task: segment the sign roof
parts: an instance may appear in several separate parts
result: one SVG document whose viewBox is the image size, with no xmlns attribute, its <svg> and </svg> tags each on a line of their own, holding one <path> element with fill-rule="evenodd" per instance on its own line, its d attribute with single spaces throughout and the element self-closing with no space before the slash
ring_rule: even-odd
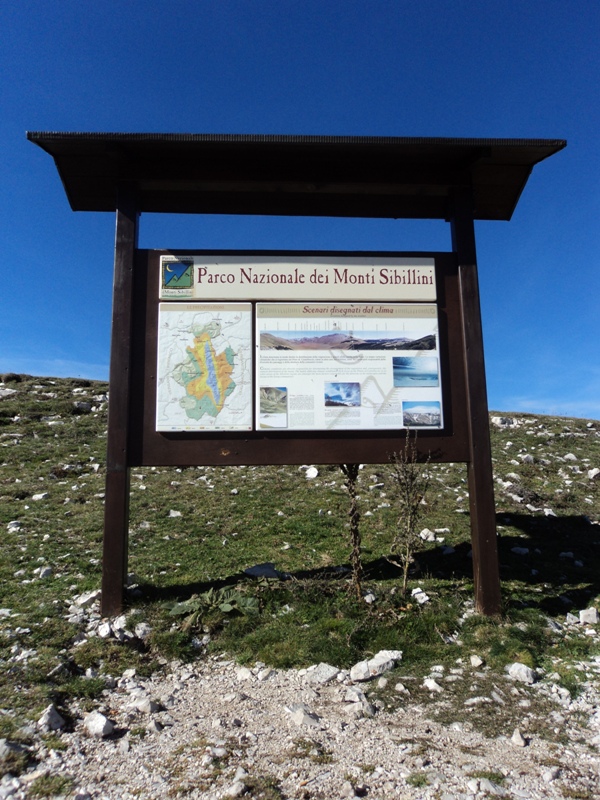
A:
<svg viewBox="0 0 600 800">
<path fill-rule="evenodd" d="M 534 165 L 564 148 L 567 142 L 559 139 L 492 139 L 203 134 L 28 132 L 26 137 L 51 155 L 54 159 L 72 210 L 115 211 L 118 185 L 124 181 L 137 184 L 140 212 L 415 218 L 449 219 L 451 194 L 457 187 L 473 186 L 474 219 L 510 220 Z"/>
</svg>

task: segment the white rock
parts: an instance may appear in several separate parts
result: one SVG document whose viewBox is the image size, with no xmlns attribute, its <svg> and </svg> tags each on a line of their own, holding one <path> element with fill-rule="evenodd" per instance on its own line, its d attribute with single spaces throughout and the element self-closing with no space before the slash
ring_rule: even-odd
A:
<svg viewBox="0 0 600 800">
<path fill-rule="evenodd" d="M 291 718 L 294 723 L 299 726 L 312 727 L 320 727 L 319 717 L 315 714 L 302 707 L 299 707 L 292 711 L 291 712 Z"/>
<path fill-rule="evenodd" d="M 555 766 L 544 772 L 542 776 L 543 780 L 547 783 L 551 782 L 555 780 L 559 777 L 561 773 L 560 768 Z"/>
<path fill-rule="evenodd" d="M 423 682 L 423 687 L 429 690 L 429 691 L 441 693 L 443 690 L 441 686 L 432 678 L 426 678 Z"/>
<path fill-rule="evenodd" d="M 387 658 L 391 659 L 395 661 L 400 661 L 403 655 L 403 651 L 397 650 L 381 650 L 376 654 L 375 658 Z"/>
<path fill-rule="evenodd" d="M 44 492 L 42 493 L 38 493 L 33 495 L 32 498 L 33 501 L 39 501 L 47 499 L 49 497 L 49 493 L 48 492 Z"/>
<path fill-rule="evenodd" d="M 479 791 L 484 793 L 484 794 L 496 796 L 503 796 L 507 793 L 505 789 L 493 782 L 486 778 L 481 778 L 479 784 Z"/>
<path fill-rule="evenodd" d="M 476 696 L 468 699 L 464 701 L 463 705 L 466 707 L 470 707 L 477 706 L 490 703 L 491 699 L 485 696 Z"/>
<path fill-rule="evenodd" d="M 135 708 L 142 713 L 147 714 L 151 714 L 156 713 L 159 709 L 159 705 L 155 702 L 149 698 L 145 697 L 141 698 L 134 703 Z"/>
<path fill-rule="evenodd" d="M 515 662 L 508 667 L 508 674 L 515 680 L 529 684 L 532 684 L 536 682 L 538 677 L 534 670 L 524 664 L 519 662 Z"/>
<path fill-rule="evenodd" d="M 514 745 L 520 747 L 525 747 L 527 743 L 523 736 L 518 728 L 514 730 L 514 731 L 510 741 Z"/>
<path fill-rule="evenodd" d="M 421 531 L 419 535 L 422 540 L 426 541 L 431 542 L 435 541 L 435 533 L 429 529 L 427 528 L 426 528 Z"/>
<path fill-rule="evenodd" d="M 600 475 L 600 469 L 598 468 L 594 468 L 589 470 L 588 469 L 587 475 L 590 480 L 594 480 L 596 478 Z"/>
<path fill-rule="evenodd" d="M 74 598 L 74 603 L 78 606 L 82 608 L 86 608 L 92 605 L 101 598 L 101 591 L 102 590 L 98 589 L 93 591 L 82 594 Z"/>
<path fill-rule="evenodd" d="M 353 681 L 360 681 L 369 680 L 382 674 L 394 668 L 395 662 L 401 659 L 402 655 L 402 651 L 392 650 L 382 650 L 371 659 L 359 662 L 352 667 L 350 671 L 350 679 Z"/>
<path fill-rule="evenodd" d="M 84 726 L 89 734 L 98 738 L 109 736 L 114 732 L 114 724 L 100 712 L 94 711 L 87 715 L 84 721 Z"/>
<path fill-rule="evenodd" d="M 368 680 L 372 677 L 369 670 L 369 662 L 366 660 L 359 662 L 352 667 L 350 671 L 350 677 L 352 681 L 363 681 Z"/>
<path fill-rule="evenodd" d="M 113 619 L 111 623 L 112 628 L 114 632 L 122 631 L 126 629 L 127 625 L 126 615 L 120 615 Z"/>
<path fill-rule="evenodd" d="M 108 638 L 112 635 L 112 630 L 111 626 L 109 622 L 106 621 L 101 623 L 98 627 L 97 631 L 97 635 L 101 638 Z"/>
<path fill-rule="evenodd" d="M 316 467 L 312 466 L 306 470 L 305 476 L 307 480 L 312 480 L 319 476 L 318 475 L 318 470 Z"/>
<path fill-rule="evenodd" d="M 145 622 L 140 622 L 135 627 L 135 633 L 136 637 L 144 641 L 151 635 L 152 629 L 150 625 Z"/>
<path fill-rule="evenodd" d="M 359 703 L 366 701 L 366 697 L 364 693 L 360 688 L 353 686 L 348 686 L 344 698 L 345 702 Z"/>
<path fill-rule="evenodd" d="M 579 615 L 580 623 L 585 624 L 596 625 L 598 622 L 598 612 L 595 607 L 591 607 L 583 610 L 580 610 Z"/>
<path fill-rule="evenodd" d="M 250 669 L 246 667 L 242 667 L 236 671 L 236 677 L 238 682 L 246 681 L 252 679 L 253 675 Z"/>
<path fill-rule="evenodd" d="M 175 518 L 182 517 L 182 512 L 180 511 L 174 510 L 170 510 L 168 516 L 171 518 Z"/>
<path fill-rule="evenodd" d="M 223 797 L 238 797 L 242 795 L 246 792 L 246 785 L 241 781 L 235 781 L 229 788 L 224 791 Z"/>
<path fill-rule="evenodd" d="M 307 672 L 304 678 L 305 682 L 318 685 L 323 685 L 336 678 L 340 671 L 338 668 L 323 662 Z"/>
<path fill-rule="evenodd" d="M 497 416 L 492 416 L 490 420 L 492 424 L 493 424 L 499 427 L 517 427 L 518 425 L 517 421 L 513 418 L 509 417 Z"/>
<path fill-rule="evenodd" d="M 470 656 L 470 662 L 473 667 L 477 668 L 483 665 L 485 661 L 479 656 L 474 654 Z"/>
<path fill-rule="evenodd" d="M 429 596 L 421 589 L 417 588 L 418 589 L 413 589 L 411 594 L 413 598 L 417 602 L 421 605 L 428 603 L 430 600 Z"/>
<path fill-rule="evenodd" d="M 44 711 L 37 724 L 39 728 L 45 732 L 60 730 L 66 726 L 66 722 L 59 713 L 53 704 L 50 704 Z"/>
</svg>

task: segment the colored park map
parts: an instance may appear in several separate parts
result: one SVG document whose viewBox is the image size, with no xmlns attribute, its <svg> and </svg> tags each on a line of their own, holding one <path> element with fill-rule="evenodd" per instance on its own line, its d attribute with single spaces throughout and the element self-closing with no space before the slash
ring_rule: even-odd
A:
<svg viewBox="0 0 600 800">
<path fill-rule="evenodd" d="M 251 360 L 251 317 L 249 304 L 162 303 L 159 308 L 157 399 L 157 413 L 156 430 L 163 431 L 248 430 L 252 429 Z"/>
</svg>

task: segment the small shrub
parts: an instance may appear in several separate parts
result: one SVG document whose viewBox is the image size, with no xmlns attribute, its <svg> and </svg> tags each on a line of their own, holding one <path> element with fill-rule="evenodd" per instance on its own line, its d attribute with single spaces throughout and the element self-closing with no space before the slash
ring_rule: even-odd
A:
<svg viewBox="0 0 600 800">
<path fill-rule="evenodd" d="M 494 771 L 481 770 L 477 770 L 467 774 L 470 778 L 486 779 L 498 785 L 502 785 L 506 781 L 506 777 L 503 773 Z"/>
<path fill-rule="evenodd" d="M 258 601 L 255 597 L 249 596 L 232 587 L 224 587 L 218 590 L 212 588 L 200 595 L 195 595 L 185 601 L 175 603 L 170 611 L 170 616 L 185 616 L 182 626 L 182 630 L 190 630 L 197 627 L 205 618 L 213 615 L 236 614 L 248 615 L 257 613 L 259 609 Z"/>
<path fill-rule="evenodd" d="M 0 761 L 0 777 L 9 774 L 16 776 L 20 775 L 26 770 L 29 765 L 31 758 L 29 751 L 17 745 L 11 745 L 5 755 Z"/>
<path fill-rule="evenodd" d="M 345 484 L 350 500 L 349 511 L 348 509 L 351 544 L 351 560 L 353 580 L 353 587 L 358 600 L 362 599 L 362 588 L 363 570 L 361 558 L 361 547 L 360 514 L 358 506 L 357 485 L 360 464 L 352 463 L 354 464 L 341 464 L 340 467 L 346 478 Z"/>
<path fill-rule="evenodd" d="M 48 750 L 60 751 L 64 751 L 68 749 L 68 744 L 55 733 L 50 733 L 43 736 L 42 737 L 44 744 Z"/>
<path fill-rule="evenodd" d="M 54 797 L 58 795 L 65 795 L 70 789 L 72 785 L 72 779 L 68 777 L 54 774 L 54 775 L 47 774 L 39 777 L 33 782 L 30 789 L 30 793 L 32 797 L 47 798 Z"/>
<path fill-rule="evenodd" d="M 406 782 L 411 786 L 416 788 L 420 788 L 424 787 L 428 785 L 428 781 L 427 776 L 421 773 L 413 773 L 406 778 Z"/>
<path fill-rule="evenodd" d="M 163 657 L 171 660 L 176 659 L 185 662 L 191 661 L 198 655 L 193 646 L 189 633 L 180 630 L 176 628 L 168 631 L 153 631 L 150 637 L 150 643 L 153 649 Z"/>
<path fill-rule="evenodd" d="M 284 800 L 285 796 L 282 791 L 277 780 L 270 776 L 257 776 L 249 779 L 245 779 L 245 782 L 249 796 L 259 798 L 263 800 Z"/>
<path fill-rule="evenodd" d="M 423 504 L 429 485 L 429 476 L 426 468 L 429 462 L 429 457 L 424 464 L 419 462 L 416 444 L 416 432 L 412 438 L 408 430 L 404 451 L 393 454 L 391 459 L 392 475 L 395 491 L 394 499 L 397 509 L 397 521 L 396 532 L 392 543 L 390 561 L 401 568 L 403 576 L 402 589 L 403 595 L 406 596 L 409 570 L 414 558 L 414 554 L 421 542 L 417 527 L 423 513 Z"/>
</svg>

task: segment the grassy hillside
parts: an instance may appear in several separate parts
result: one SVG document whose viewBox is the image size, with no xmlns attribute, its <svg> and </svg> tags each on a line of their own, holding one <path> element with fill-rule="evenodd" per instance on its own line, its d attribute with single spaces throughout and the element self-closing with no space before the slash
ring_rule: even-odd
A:
<svg viewBox="0 0 600 800">
<path fill-rule="evenodd" d="M 449 663 L 476 651 L 493 667 L 517 660 L 541 667 L 598 652 L 598 637 L 548 627 L 548 618 L 564 623 L 566 613 L 598 604 L 600 527 L 600 424 L 577 419 L 492 414 L 491 432 L 495 474 L 500 559 L 505 613 L 503 620 L 487 620 L 473 614 L 468 501 L 465 465 L 429 465 L 430 485 L 421 525 L 432 533 L 418 550 L 407 597 L 402 597 L 400 571 L 387 561 L 397 519 L 389 465 L 365 465 L 360 472 L 359 486 L 365 584 L 375 602 L 357 602 L 349 591 L 348 498 L 338 466 L 319 467 L 314 479 L 301 467 L 151 468 L 132 471 L 130 569 L 133 574 L 126 629 L 146 621 L 152 629 L 149 638 L 125 637 L 126 641 L 87 635 L 91 617 L 72 608 L 74 597 L 100 587 L 107 401 L 106 383 L 5 375 L 0 385 L 0 531 L 0 737 L 37 715 L 51 699 L 64 707 L 70 697 L 93 697 L 106 686 L 105 676 L 130 667 L 151 672 L 164 658 L 201 658 L 205 650 L 228 651 L 242 662 L 266 661 L 274 666 L 303 666 L 323 660 L 344 667 L 383 647 L 403 649 L 403 670 L 424 671 L 433 663 Z M 248 577 L 243 570 L 268 561 L 289 580 Z M 186 620 L 169 614 L 174 602 L 187 600 L 197 594 L 198 614 Z M 206 592 L 234 586 L 232 608 L 220 608 L 225 596 Z M 235 613 L 249 597 L 259 610 L 249 615 Z M 419 586 L 430 600 L 420 605 L 409 593 Z M 561 672 L 566 686 L 574 687 L 577 678 L 566 668 Z"/>
</svg>

